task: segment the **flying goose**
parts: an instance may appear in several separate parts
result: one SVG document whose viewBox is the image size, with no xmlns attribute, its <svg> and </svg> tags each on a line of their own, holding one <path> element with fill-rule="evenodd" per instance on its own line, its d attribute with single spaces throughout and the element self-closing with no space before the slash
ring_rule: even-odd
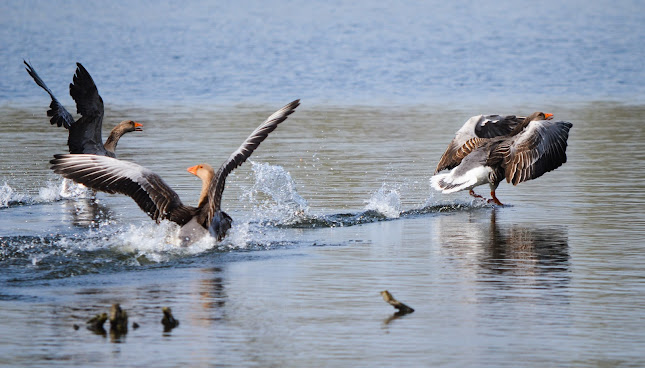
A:
<svg viewBox="0 0 645 368">
<path fill-rule="evenodd" d="M 81 64 L 77 62 L 77 69 L 70 87 L 70 94 L 76 103 L 77 111 L 81 116 L 76 122 L 70 113 L 63 107 L 30 64 L 23 60 L 26 70 L 36 83 L 51 96 L 50 110 L 46 113 L 51 118 L 50 123 L 59 127 L 63 126 L 69 130 L 68 143 L 70 153 L 75 154 L 86 153 L 114 157 L 117 144 L 123 134 L 135 131 L 142 131 L 142 124 L 131 120 L 123 120 L 112 130 L 104 145 L 101 136 L 102 122 L 104 114 L 104 108 L 102 99 L 93 80 L 88 72 Z"/>
</svg>

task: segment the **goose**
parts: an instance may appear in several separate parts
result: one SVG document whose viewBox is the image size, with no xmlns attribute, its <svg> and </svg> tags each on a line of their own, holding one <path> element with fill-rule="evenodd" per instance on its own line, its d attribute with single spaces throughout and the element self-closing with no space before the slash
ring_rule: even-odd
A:
<svg viewBox="0 0 645 368">
<path fill-rule="evenodd" d="M 166 219 L 176 223 L 180 226 L 179 236 L 182 246 L 186 246 L 209 234 L 219 241 L 223 239 L 232 223 L 232 218 L 221 209 L 221 201 L 227 176 L 247 159 L 266 137 L 299 106 L 299 100 L 295 100 L 274 113 L 255 129 L 239 148 L 228 157 L 216 172 L 208 163 L 197 164 L 186 170 L 202 180 L 202 187 L 197 207 L 184 205 L 175 191 L 163 181 L 161 177 L 150 170 L 135 163 L 105 156 L 86 154 L 58 154 L 50 161 L 52 170 L 56 173 L 93 189 L 110 193 L 120 193 L 130 196 L 144 212 L 157 222 Z"/>
<path fill-rule="evenodd" d="M 71 114 L 63 107 L 31 65 L 23 60 L 26 70 L 38 86 L 44 89 L 51 98 L 50 109 L 46 114 L 51 117 L 50 124 L 68 129 L 69 133 L 68 140 L 69 152 L 73 154 L 92 154 L 115 157 L 115 151 L 118 141 L 124 134 L 135 131 L 142 131 L 142 124 L 131 120 L 121 121 L 111 132 L 104 144 L 101 135 L 102 124 L 104 113 L 103 101 L 91 76 L 81 64 L 76 62 L 77 68 L 70 87 L 70 94 L 76 103 L 77 111 L 81 116 L 76 122 Z"/>
<path fill-rule="evenodd" d="M 545 173 L 556 169 L 566 162 L 566 150 L 569 131 L 573 124 L 564 121 L 552 122 L 553 114 L 536 112 L 518 122 L 518 117 L 488 120 L 485 116 L 477 116 L 472 118 L 460 129 L 440 160 L 430 182 L 433 188 L 444 193 L 451 193 L 468 189 L 471 196 L 483 198 L 472 190 L 477 186 L 489 183 L 492 198 L 488 201 L 503 207 L 501 201 L 495 196 L 495 191 L 501 181 L 505 179 L 509 183 L 516 185 L 522 182 L 540 177 Z M 437 174 L 443 169 L 452 169 L 449 173 Z"/>
</svg>

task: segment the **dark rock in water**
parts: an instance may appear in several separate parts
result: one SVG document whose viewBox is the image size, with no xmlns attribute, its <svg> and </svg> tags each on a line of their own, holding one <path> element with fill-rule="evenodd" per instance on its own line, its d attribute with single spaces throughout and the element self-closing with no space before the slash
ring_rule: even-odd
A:
<svg viewBox="0 0 645 368">
<path fill-rule="evenodd" d="M 105 334 L 106 332 L 103 326 L 105 322 L 108 318 L 108 316 L 106 313 L 102 313 L 97 315 L 86 322 L 86 325 L 87 329 L 95 332 L 99 334 Z"/>
<path fill-rule="evenodd" d="M 73 324 L 74 331 L 75 330 L 79 330 L 80 326 L 76 324 Z"/>
<path fill-rule="evenodd" d="M 405 304 L 400 302 L 393 297 L 387 290 L 385 290 L 380 293 L 385 301 L 392 306 L 397 309 L 396 315 L 399 316 L 414 312 L 414 309 L 410 307 Z"/>
<path fill-rule="evenodd" d="M 119 334 L 126 334 L 128 329 L 128 319 L 127 312 L 121 309 L 120 304 L 116 303 L 111 306 L 109 317 L 110 321 L 110 331 L 115 332 Z"/>
<path fill-rule="evenodd" d="M 132 328 L 135 329 L 139 328 L 140 326 L 138 323 L 134 322 L 132 324 Z"/>
<path fill-rule="evenodd" d="M 168 332 L 179 325 L 179 321 L 174 318 L 169 307 L 163 307 L 162 310 L 164 316 L 161 321 L 161 322 L 164 326 L 164 332 Z"/>
</svg>

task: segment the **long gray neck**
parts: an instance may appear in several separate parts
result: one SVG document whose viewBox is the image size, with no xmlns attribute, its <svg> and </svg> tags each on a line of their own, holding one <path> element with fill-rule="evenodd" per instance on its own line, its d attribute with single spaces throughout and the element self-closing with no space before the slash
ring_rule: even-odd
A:
<svg viewBox="0 0 645 368">
<path fill-rule="evenodd" d="M 121 137 L 125 132 L 125 131 L 118 126 L 112 130 L 105 143 L 104 144 L 104 148 L 108 151 L 115 154 L 115 150 L 118 142 Z"/>
</svg>

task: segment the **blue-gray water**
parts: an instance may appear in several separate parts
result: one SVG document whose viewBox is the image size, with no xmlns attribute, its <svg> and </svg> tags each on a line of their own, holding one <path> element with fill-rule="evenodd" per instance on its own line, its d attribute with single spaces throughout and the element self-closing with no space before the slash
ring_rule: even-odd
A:
<svg viewBox="0 0 645 368">
<path fill-rule="evenodd" d="M 303 2 L 165 3 L 58 4 L 26 1 L 0 4 L 1 33 L 0 136 L 0 365 L 7 366 L 536 366 L 645 366 L 645 256 L 642 250 L 645 231 L 645 163 L 642 59 L 645 55 L 645 6 L 638 2 L 448 3 L 401 3 L 395 8 L 365 2 L 312 4 Z M 103 134 L 125 117 L 142 122 L 145 130 L 125 136 L 117 147 L 120 158 L 135 161 L 157 172 L 191 205 L 199 196 L 199 182 L 184 169 L 202 161 L 218 166 L 267 115 L 293 99 L 302 97 L 302 104 L 228 180 L 223 206 L 236 222 L 221 245 L 205 241 L 185 250 L 173 246 L 173 225 L 153 223 L 128 197 L 100 194 L 95 202 L 85 193 L 61 192 L 62 180 L 47 169 L 52 154 L 65 152 L 66 131 L 49 125 L 45 113 L 50 100 L 25 73 L 21 59 L 29 59 L 70 112 L 76 112 L 67 91 L 78 60 L 91 72 L 107 107 Z M 510 206 L 495 208 L 472 199 L 464 193 L 443 196 L 430 190 L 429 180 L 437 161 L 456 130 L 469 116 L 481 113 L 526 114 L 540 109 L 573 123 L 566 165 L 536 180 L 514 187 L 502 183 L 497 196 Z M 118 301 L 140 327 L 121 337 L 101 336 L 85 329 L 85 321 Z M 385 289 L 417 311 L 397 319 L 378 293 Z M 171 307 L 181 326 L 165 334 L 160 323 L 162 306 Z"/>
<path fill-rule="evenodd" d="M 243 102 L 280 102 L 298 96 L 306 101 L 346 105 L 367 104 L 454 102 L 481 103 L 505 101 L 531 102 L 600 99 L 644 101 L 645 78 L 642 67 L 645 56 L 645 14 L 642 1 L 514 1 L 492 2 L 442 1 L 382 3 L 366 1 L 332 1 L 321 4 L 299 1 L 174 2 L 86 1 L 50 2 L 52 1 L 4 1 L 0 6 L 1 33 L 0 62 L 0 102 L 41 101 L 39 91 L 26 79 L 21 59 L 29 59 L 54 90 L 63 97 L 77 61 L 84 63 L 97 82 L 106 103 L 132 105 L 161 102 L 184 104 L 227 104 Z"/>
</svg>

